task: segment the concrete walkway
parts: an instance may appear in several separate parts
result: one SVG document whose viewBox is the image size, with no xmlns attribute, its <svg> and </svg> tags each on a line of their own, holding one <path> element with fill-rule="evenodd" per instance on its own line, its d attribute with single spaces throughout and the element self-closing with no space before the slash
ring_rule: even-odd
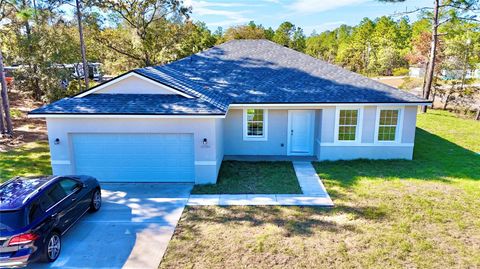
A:
<svg viewBox="0 0 480 269">
<path fill-rule="evenodd" d="M 293 162 L 295 172 L 302 190 L 303 194 L 230 194 L 208 195 L 190 195 L 187 205 L 197 206 L 210 205 L 218 205 L 222 206 L 237 205 L 287 205 L 310 206 L 321 206 L 330 207 L 334 205 L 331 199 L 312 165 L 310 162 Z"/>
</svg>

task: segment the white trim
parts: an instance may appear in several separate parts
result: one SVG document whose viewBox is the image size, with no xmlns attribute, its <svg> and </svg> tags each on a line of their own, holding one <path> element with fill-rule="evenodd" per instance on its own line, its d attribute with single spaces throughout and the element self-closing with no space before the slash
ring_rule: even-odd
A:
<svg viewBox="0 0 480 269">
<path fill-rule="evenodd" d="M 314 151 L 314 146 L 313 139 L 314 141 L 315 123 L 315 111 L 313 110 L 288 110 L 288 114 L 287 135 L 287 156 L 309 156 L 313 155 Z M 292 128 L 291 123 L 291 116 L 292 112 L 296 112 L 297 111 L 306 111 L 310 112 L 313 116 L 311 118 L 310 125 L 311 127 L 309 136 L 308 140 L 312 142 L 310 146 L 309 151 L 304 153 L 292 153 L 291 150 L 291 132 Z"/>
<path fill-rule="evenodd" d="M 244 108 L 243 111 L 243 118 L 242 122 L 243 128 L 243 140 L 246 141 L 268 141 L 268 109 L 263 109 L 263 136 L 260 137 L 250 136 L 247 135 L 247 110 L 252 108 Z"/>
<path fill-rule="evenodd" d="M 377 144 L 383 144 L 381 145 L 390 144 L 397 144 L 401 143 L 402 139 L 403 127 L 404 123 L 403 122 L 404 107 L 399 106 L 393 107 L 378 106 L 376 109 L 376 119 L 375 124 L 374 143 Z M 378 138 L 379 127 L 380 115 L 380 111 L 382 110 L 398 110 L 398 116 L 396 130 L 395 136 L 395 140 L 393 141 L 379 141 Z"/>
<path fill-rule="evenodd" d="M 226 115 L 139 115 L 132 115 L 124 114 L 120 115 L 114 114 L 116 115 L 108 114 L 29 114 L 27 118 L 123 118 L 133 118 L 137 119 L 148 118 L 182 118 L 186 119 L 193 118 L 225 118 Z"/>
<path fill-rule="evenodd" d="M 375 143 L 354 143 L 350 144 L 340 143 L 333 143 L 329 142 L 321 143 L 317 138 L 317 143 L 322 147 L 348 147 L 352 146 L 353 147 L 373 147 L 371 146 L 378 147 L 414 147 L 414 143 L 384 143 L 379 143 L 381 144 Z"/>
<path fill-rule="evenodd" d="M 51 164 L 54 165 L 69 165 L 71 164 L 70 160 L 51 160 Z"/>
<path fill-rule="evenodd" d="M 244 107 L 253 108 L 262 108 L 269 107 L 267 108 L 280 107 L 333 107 L 342 106 L 348 107 L 355 106 L 359 107 L 368 106 L 426 106 L 431 105 L 431 103 L 423 102 L 419 102 L 417 103 L 342 103 L 287 103 L 283 104 L 279 103 L 265 104 L 252 103 L 244 104 L 230 104 L 228 108 L 246 108 Z"/>
<path fill-rule="evenodd" d="M 82 93 L 75 96 L 75 98 L 81 98 L 85 96 L 89 95 L 105 88 L 106 87 L 116 83 L 122 80 L 130 77 L 133 76 L 151 83 L 163 88 L 165 88 L 170 91 L 176 94 L 183 96 L 187 98 L 193 98 L 193 97 L 189 95 L 177 90 L 170 87 L 166 85 L 153 80 L 146 77 L 138 74 L 134 72 L 130 72 L 130 73 L 117 77 L 106 82 L 88 91 Z"/>
<path fill-rule="evenodd" d="M 334 143 L 338 144 L 342 143 L 349 144 L 359 143 L 362 141 L 363 123 L 363 107 L 355 106 L 343 106 L 341 107 L 336 107 L 335 116 L 334 140 Z M 350 141 L 344 140 L 338 140 L 339 128 L 339 120 L 340 110 L 356 110 L 358 111 L 357 120 L 356 131 L 355 140 Z"/>
<path fill-rule="evenodd" d="M 204 166 L 210 166 L 217 165 L 217 161 L 195 161 L 194 163 L 195 165 Z"/>
</svg>

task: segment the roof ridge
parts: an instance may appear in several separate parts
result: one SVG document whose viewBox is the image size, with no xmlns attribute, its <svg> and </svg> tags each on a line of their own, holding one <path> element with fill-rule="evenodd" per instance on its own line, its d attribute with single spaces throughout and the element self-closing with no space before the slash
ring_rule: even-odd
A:
<svg viewBox="0 0 480 269">
<path fill-rule="evenodd" d="M 148 68 L 152 69 L 156 72 L 162 73 L 164 76 L 168 76 L 170 79 L 175 81 L 179 84 L 185 84 L 180 86 L 184 87 L 188 87 L 191 91 L 186 91 L 183 89 L 179 89 L 173 86 L 167 82 L 163 81 L 160 81 L 154 77 L 148 74 L 142 73 L 143 76 L 146 76 L 151 79 L 174 88 L 183 92 L 187 94 L 194 94 L 196 98 L 202 99 L 202 100 L 206 101 L 217 108 L 225 111 L 229 108 L 227 104 L 222 104 L 217 101 L 213 97 L 209 96 L 202 90 L 200 90 L 203 86 L 187 78 L 187 82 L 180 78 L 185 77 L 182 73 L 172 68 L 167 65 L 161 65 L 159 66 L 154 66 L 141 68 L 145 70 Z M 161 69 L 165 69 L 171 72 L 177 74 L 181 75 L 177 77 L 174 77 L 162 71 Z M 190 86 L 195 86 L 195 88 Z M 192 85 L 185 85 L 190 84 Z M 223 100 L 226 101 L 228 100 Z"/>
</svg>

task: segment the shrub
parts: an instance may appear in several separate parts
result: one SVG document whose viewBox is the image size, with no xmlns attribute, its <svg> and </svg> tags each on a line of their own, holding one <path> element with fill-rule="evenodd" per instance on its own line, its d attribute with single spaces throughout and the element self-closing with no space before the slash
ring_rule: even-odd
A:
<svg viewBox="0 0 480 269">
<path fill-rule="evenodd" d="M 401 67 L 393 69 L 393 76 L 405 76 L 409 74 L 409 69 L 404 67 Z"/>
</svg>

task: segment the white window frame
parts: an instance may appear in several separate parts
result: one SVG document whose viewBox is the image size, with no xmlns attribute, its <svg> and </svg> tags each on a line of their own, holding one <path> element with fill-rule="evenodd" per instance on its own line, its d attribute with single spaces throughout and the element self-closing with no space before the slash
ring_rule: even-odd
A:
<svg viewBox="0 0 480 269">
<path fill-rule="evenodd" d="M 336 106 L 335 119 L 334 139 L 334 143 L 343 144 L 354 144 L 361 143 L 362 139 L 363 125 L 363 107 L 357 106 L 340 106 L 342 107 Z M 355 140 L 340 140 L 338 139 L 339 131 L 340 123 L 339 125 L 340 111 L 342 110 L 358 110 L 357 119 L 357 127 L 356 129 Z"/>
<path fill-rule="evenodd" d="M 268 139 L 268 109 L 256 108 L 244 108 L 243 111 L 243 140 L 246 141 L 267 141 Z M 247 119 L 247 113 L 248 109 L 264 110 L 263 111 L 263 136 L 249 136 L 248 134 Z"/>
<path fill-rule="evenodd" d="M 404 107 L 398 106 L 378 106 L 376 110 L 376 121 L 375 126 L 374 143 L 377 144 L 397 144 L 402 142 L 403 125 Z M 397 125 L 395 136 L 395 140 L 389 141 L 378 140 L 378 137 L 380 125 L 380 114 L 381 110 L 398 110 L 398 114 Z"/>
</svg>

